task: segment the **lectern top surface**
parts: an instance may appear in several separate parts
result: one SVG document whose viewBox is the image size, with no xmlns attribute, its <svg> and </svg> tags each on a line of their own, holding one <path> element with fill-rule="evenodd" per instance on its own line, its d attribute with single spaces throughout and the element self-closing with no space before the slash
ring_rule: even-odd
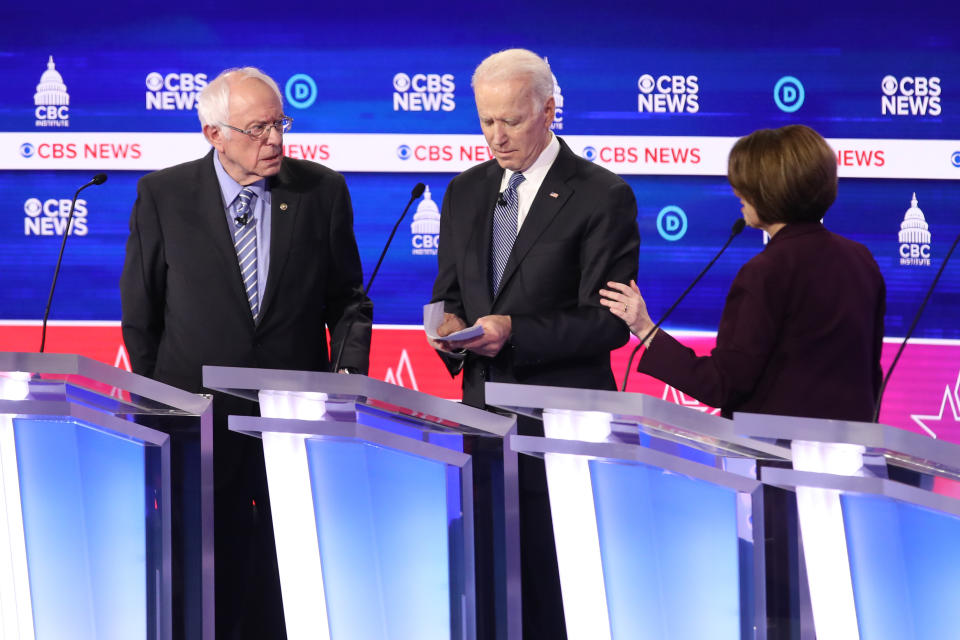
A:
<svg viewBox="0 0 960 640">
<path fill-rule="evenodd" d="M 623 442 L 632 442 L 642 433 L 652 437 L 673 442 L 721 457 L 741 457 L 772 460 L 790 460 L 789 449 L 770 442 L 744 437 L 734 432 L 733 421 L 639 393 L 498 383 L 486 383 L 487 402 L 503 409 L 539 418 L 545 413 L 584 413 L 599 412 L 610 416 L 613 438 Z"/>
<path fill-rule="evenodd" d="M 503 437 L 515 426 L 515 419 L 471 407 L 414 390 L 402 387 L 362 375 L 348 375 L 322 372 L 203 366 L 204 387 L 253 400 L 261 398 L 263 393 L 315 396 L 327 405 L 327 412 L 336 411 L 338 405 L 351 412 L 356 405 L 407 417 L 421 423 L 428 423 L 437 431 L 466 427 L 473 431 Z"/>
<path fill-rule="evenodd" d="M 185 391 L 82 356 L 70 354 L 0 352 L 0 398 L 7 400 L 34 400 L 71 402 L 91 407 L 110 414 L 125 414 L 200 415 L 209 409 L 210 398 Z"/>
</svg>

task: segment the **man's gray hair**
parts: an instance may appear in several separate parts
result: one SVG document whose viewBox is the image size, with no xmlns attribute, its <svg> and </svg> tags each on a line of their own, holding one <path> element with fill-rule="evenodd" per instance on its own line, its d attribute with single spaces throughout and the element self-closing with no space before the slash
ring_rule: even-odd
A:
<svg viewBox="0 0 960 640">
<path fill-rule="evenodd" d="M 554 87 L 553 76 L 548 63 L 534 52 L 524 49 L 508 49 L 490 55 L 480 63 L 474 72 L 471 81 L 471 86 L 475 89 L 478 84 L 508 81 L 517 78 L 528 78 L 528 86 L 537 102 L 538 109 L 553 95 Z"/>
<path fill-rule="evenodd" d="M 276 82 L 270 77 L 255 67 L 244 67 L 227 69 L 223 71 L 202 90 L 198 98 L 198 115 L 202 126 L 210 125 L 217 126 L 221 123 L 225 123 L 229 118 L 229 108 L 230 88 L 232 83 L 247 78 L 254 78 L 263 82 L 272 89 L 282 104 L 283 100 L 282 95 Z M 226 135 L 229 130 L 223 131 Z"/>
</svg>

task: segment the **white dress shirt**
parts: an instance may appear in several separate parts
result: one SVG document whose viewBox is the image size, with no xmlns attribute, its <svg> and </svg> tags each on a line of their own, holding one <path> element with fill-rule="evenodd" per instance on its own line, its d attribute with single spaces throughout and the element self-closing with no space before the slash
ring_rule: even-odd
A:
<svg viewBox="0 0 960 640">
<path fill-rule="evenodd" d="M 525 179 L 517 188 L 518 198 L 518 211 L 517 228 L 518 234 L 547 173 L 558 155 L 560 150 L 560 143 L 554 134 L 550 131 L 550 141 L 532 165 L 522 172 Z M 509 185 L 510 179 L 515 172 L 507 168 L 502 179 L 500 189 L 501 194 Z"/>
</svg>

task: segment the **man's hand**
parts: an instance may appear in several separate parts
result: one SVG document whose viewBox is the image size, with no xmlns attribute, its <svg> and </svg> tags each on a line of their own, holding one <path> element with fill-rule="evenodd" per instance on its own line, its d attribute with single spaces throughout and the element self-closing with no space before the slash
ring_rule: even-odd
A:
<svg viewBox="0 0 960 640">
<path fill-rule="evenodd" d="M 482 356 L 493 357 L 497 355 L 511 335 L 512 329 L 512 321 L 510 316 L 502 315 L 490 315 L 479 318 L 474 326 L 482 326 L 484 330 L 484 335 L 465 341 L 446 342 L 455 349 L 465 349 Z"/>
<path fill-rule="evenodd" d="M 445 313 L 443 323 L 438 327 L 437 332 L 439 336 L 446 336 L 466 328 L 464 320 L 454 314 L 449 313 Z M 450 345 L 455 344 L 448 341 L 436 340 L 427 337 L 428 342 L 434 349 L 448 353 L 453 353 L 459 349 Z"/>
</svg>

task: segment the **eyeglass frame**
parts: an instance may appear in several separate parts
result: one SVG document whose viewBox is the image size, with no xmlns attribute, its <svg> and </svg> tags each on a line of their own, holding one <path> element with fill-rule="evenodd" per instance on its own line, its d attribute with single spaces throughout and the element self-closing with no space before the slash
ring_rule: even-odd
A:
<svg viewBox="0 0 960 640">
<path fill-rule="evenodd" d="M 285 115 L 280 119 L 269 123 L 265 123 L 255 126 L 264 126 L 264 130 L 259 135 L 255 135 L 252 131 L 252 128 L 245 130 L 223 122 L 219 122 L 219 125 L 246 135 L 254 140 L 260 140 L 269 136 L 269 132 L 275 128 L 282 134 L 290 130 L 294 119 Z"/>
</svg>

